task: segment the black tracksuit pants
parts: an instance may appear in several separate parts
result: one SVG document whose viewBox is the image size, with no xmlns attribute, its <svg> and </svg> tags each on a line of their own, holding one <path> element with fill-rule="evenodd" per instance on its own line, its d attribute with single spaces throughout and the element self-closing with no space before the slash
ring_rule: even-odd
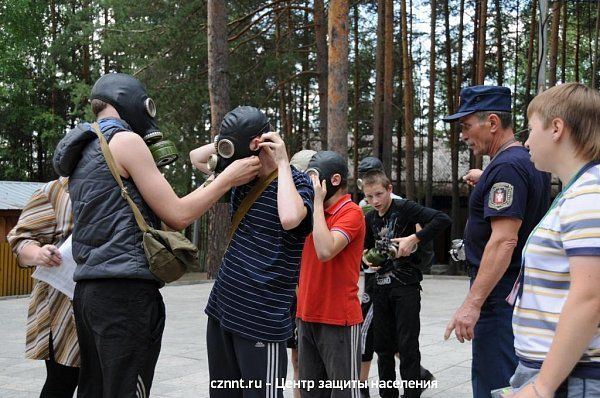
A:
<svg viewBox="0 0 600 398">
<path fill-rule="evenodd" d="M 165 324 L 165 307 L 156 282 L 132 279 L 80 280 L 76 285 L 73 303 L 77 332 L 81 355 L 81 366 L 79 375 L 78 398 L 145 398 L 150 396 L 150 390 L 161 346 L 162 335 Z"/>
<path fill-rule="evenodd" d="M 283 385 L 287 372 L 287 356 L 286 341 L 278 342 L 270 342 L 246 339 L 223 329 L 218 320 L 209 317 L 207 327 L 207 343 L 210 383 L 209 393 L 211 398 L 283 398 Z"/>
</svg>

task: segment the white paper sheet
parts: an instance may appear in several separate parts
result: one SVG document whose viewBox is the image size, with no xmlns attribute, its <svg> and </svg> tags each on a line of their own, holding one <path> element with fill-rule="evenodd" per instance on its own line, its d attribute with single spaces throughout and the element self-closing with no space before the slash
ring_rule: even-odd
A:
<svg viewBox="0 0 600 398">
<path fill-rule="evenodd" d="M 69 297 L 72 301 L 75 287 L 75 283 L 73 280 L 73 276 L 76 265 L 72 255 L 72 241 L 70 235 L 59 248 L 62 258 L 62 262 L 60 266 L 54 267 L 38 266 L 32 275 L 33 278 L 47 283 Z"/>
</svg>

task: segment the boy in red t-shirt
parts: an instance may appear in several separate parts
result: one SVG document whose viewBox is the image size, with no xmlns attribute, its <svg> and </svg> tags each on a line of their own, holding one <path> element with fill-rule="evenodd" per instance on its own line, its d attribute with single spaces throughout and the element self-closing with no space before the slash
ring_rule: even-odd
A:
<svg viewBox="0 0 600 398">
<path fill-rule="evenodd" d="M 352 381 L 346 389 L 331 388 L 330 397 L 348 397 L 357 396 L 360 364 L 360 327 L 362 315 L 358 294 L 358 283 L 365 231 L 365 225 L 362 210 L 351 199 L 347 191 L 348 166 L 346 162 L 338 153 L 331 151 L 321 151 L 314 155 L 306 172 L 311 176 L 315 192 L 313 219 L 313 232 L 306 239 L 301 261 L 297 308 L 299 371 L 300 381 L 314 381 L 317 388 L 321 380 Z M 323 389 L 315 388 L 309 390 L 301 387 L 301 397 L 323 396 Z"/>
</svg>

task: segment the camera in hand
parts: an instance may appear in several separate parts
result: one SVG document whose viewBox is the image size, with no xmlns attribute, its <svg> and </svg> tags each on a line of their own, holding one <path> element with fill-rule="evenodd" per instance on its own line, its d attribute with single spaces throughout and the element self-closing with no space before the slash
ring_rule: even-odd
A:
<svg viewBox="0 0 600 398">
<path fill-rule="evenodd" d="M 372 264 L 374 266 L 380 266 L 388 260 L 396 258 L 397 254 L 397 248 L 391 241 L 388 235 L 388 228 L 383 228 L 379 234 L 380 238 L 375 241 L 375 246 L 368 251 L 365 255 L 365 260 Z"/>
</svg>

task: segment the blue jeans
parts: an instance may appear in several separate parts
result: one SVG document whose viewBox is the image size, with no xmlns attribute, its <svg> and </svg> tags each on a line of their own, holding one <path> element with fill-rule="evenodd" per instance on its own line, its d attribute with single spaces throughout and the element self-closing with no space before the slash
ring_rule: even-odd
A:
<svg viewBox="0 0 600 398">
<path fill-rule="evenodd" d="M 514 348 L 514 337 L 512 329 L 512 317 L 513 307 L 504 300 L 512 288 L 514 279 L 503 277 L 498 283 L 482 307 L 480 317 L 474 329 L 474 338 L 472 344 L 472 386 L 474 398 L 491 398 L 491 390 L 508 386 L 510 378 L 514 373 L 518 363 Z"/>
<path fill-rule="evenodd" d="M 573 377 L 568 377 L 566 381 L 561 385 L 555 394 L 555 398 L 587 398 L 600 397 L 600 380 L 592 379 L 584 379 Z M 519 390 L 534 381 L 540 370 L 538 369 L 527 367 L 520 363 L 519 364 L 514 375 L 510 380 L 510 384 L 515 390 Z"/>
</svg>

